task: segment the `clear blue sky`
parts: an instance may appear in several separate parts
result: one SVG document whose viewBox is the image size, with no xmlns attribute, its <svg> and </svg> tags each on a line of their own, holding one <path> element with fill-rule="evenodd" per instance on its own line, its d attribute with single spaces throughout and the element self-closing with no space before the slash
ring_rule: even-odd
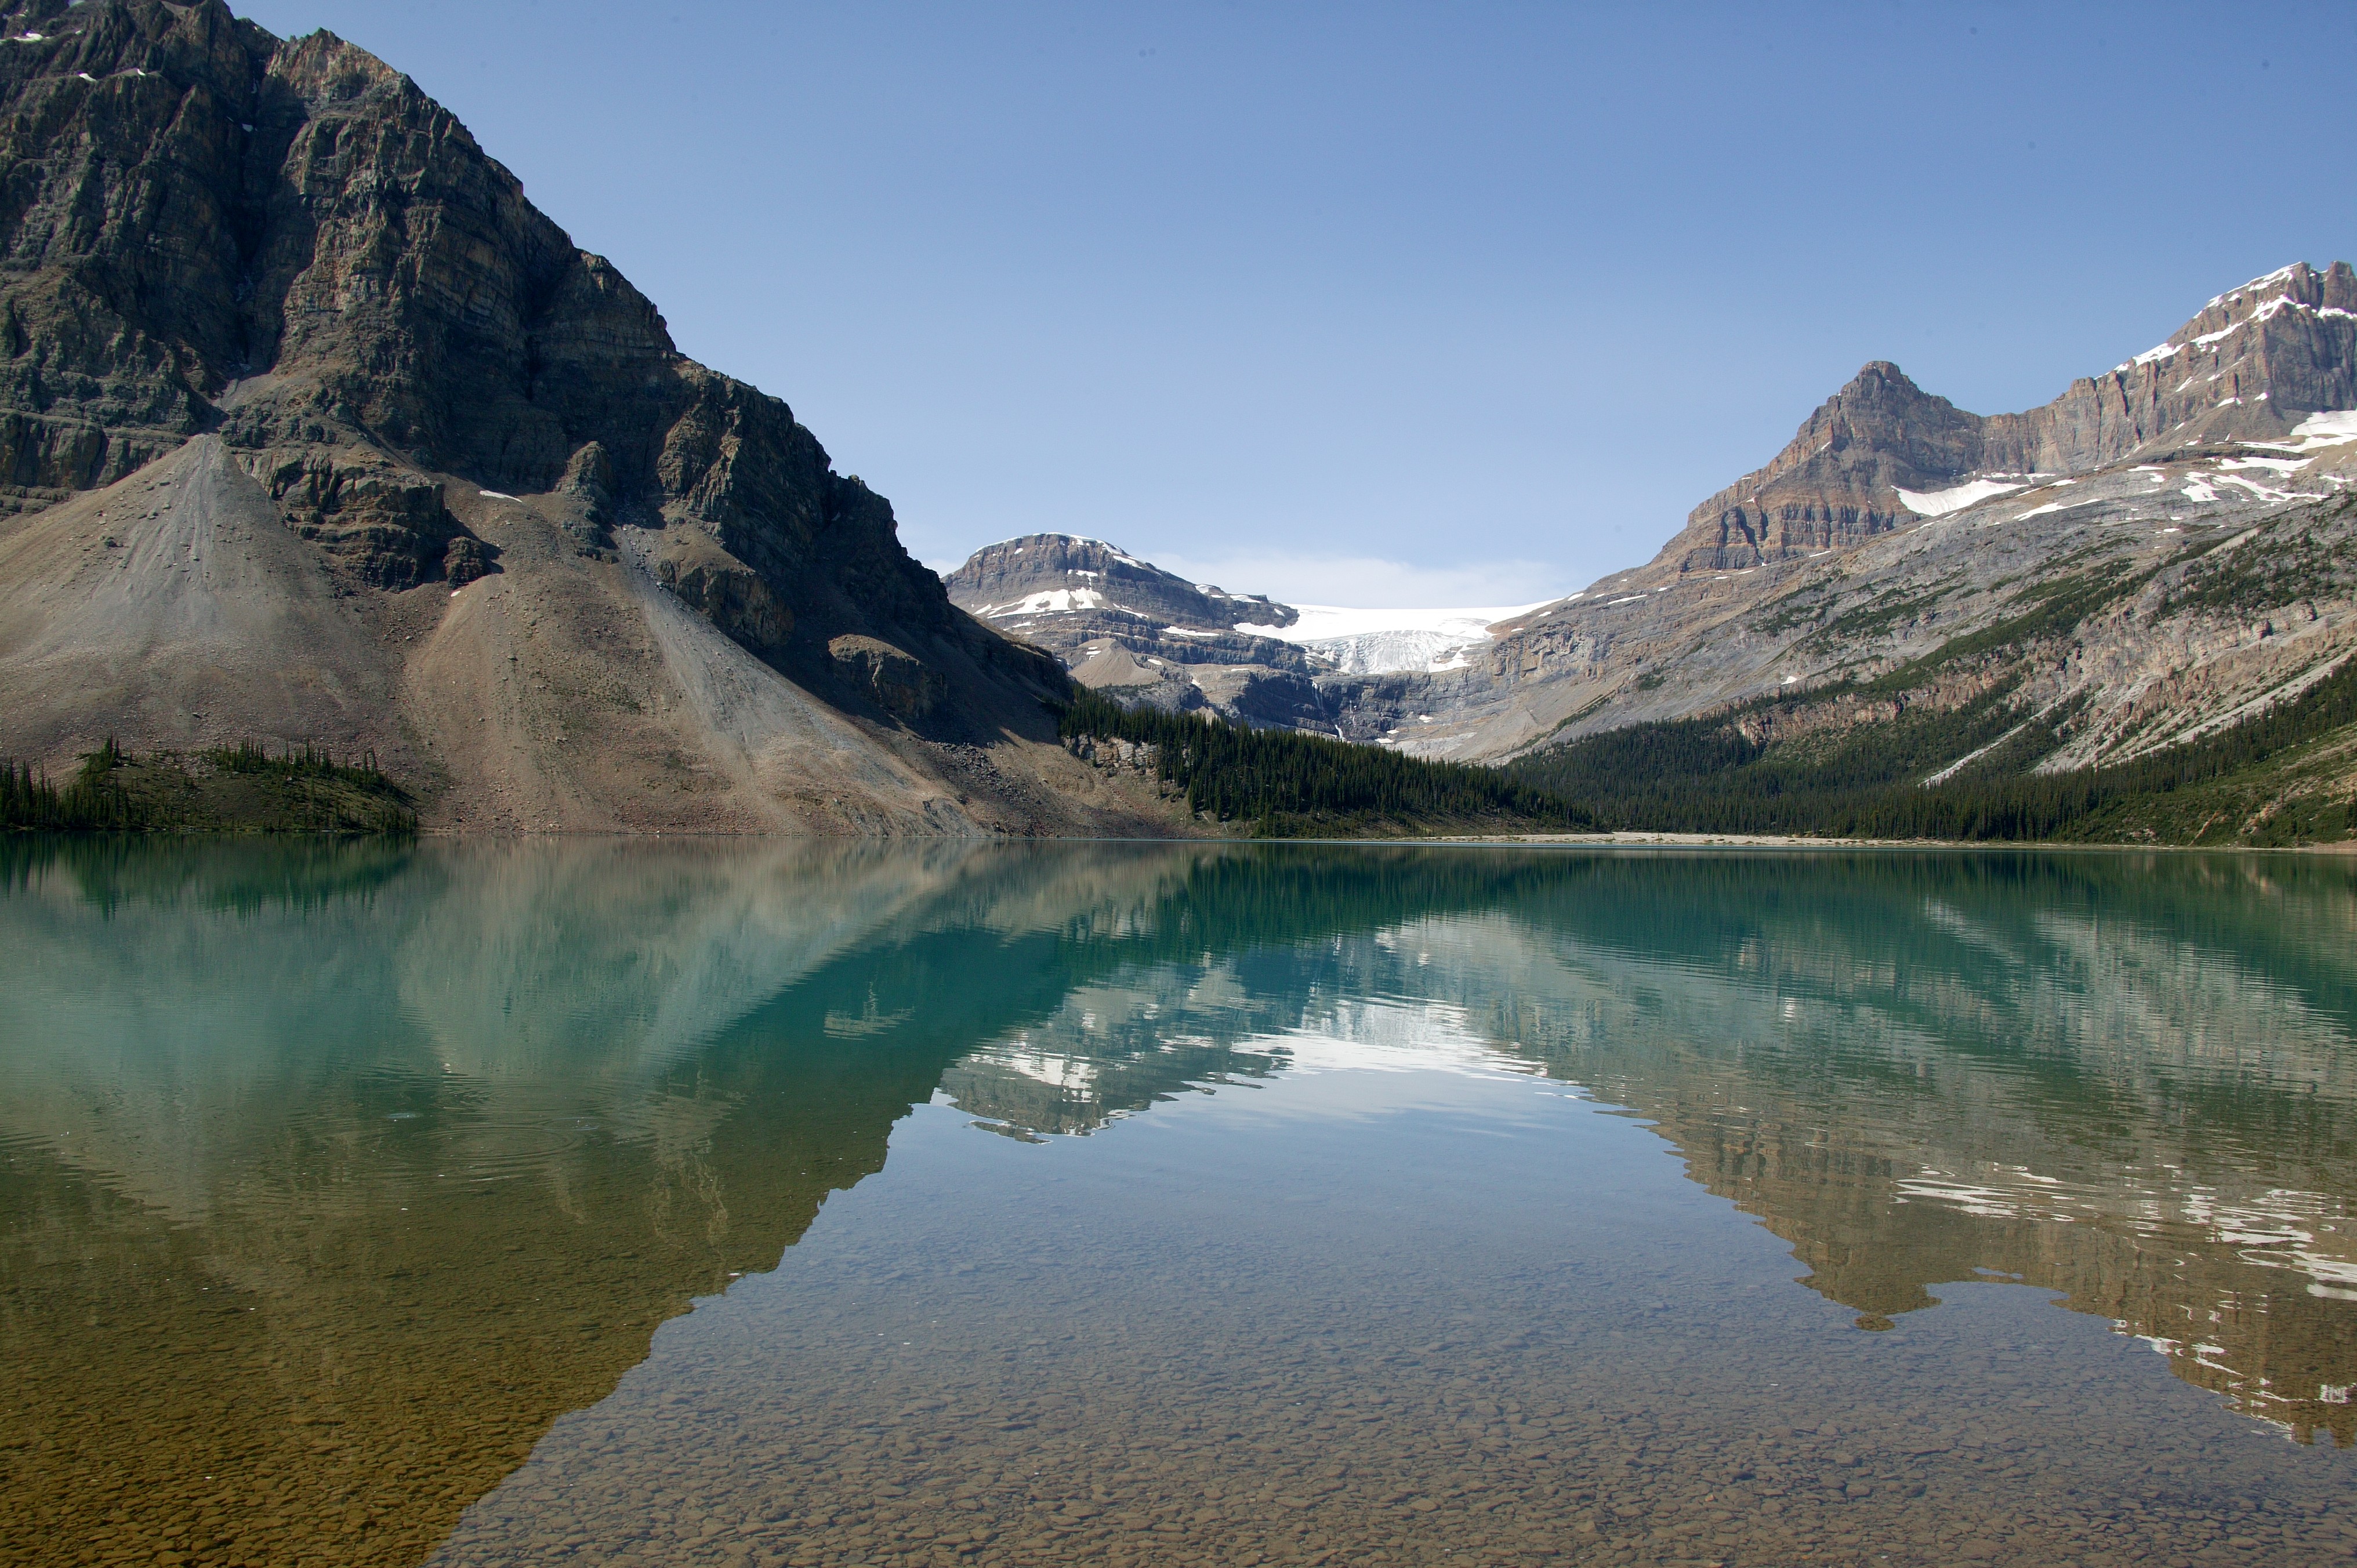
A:
<svg viewBox="0 0 2357 1568">
<path fill-rule="evenodd" d="M 2356 259 L 2357 5 L 902 5 L 479 0 L 247 0 L 238 8 L 282 36 L 325 27 L 379 53 L 457 113 L 581 246 L 608 255 L 662 308 L 683 351 L 787 399 L 837 461 L 893 499 L 910 549 L 942 565 L 996 538 L 1046 529 L 1092 534 L 1233 587 L 1309 602 L 1507 604 L 1548 596 L 1650 556 L 1705 495 L 1775 453 L 1812 408 L 1870 359 L 1894 359 L 1923 386 L 1984 413 L 2029 406 L 2161 339 L 2213 294 L 2293 260 Z"/>
</svg>

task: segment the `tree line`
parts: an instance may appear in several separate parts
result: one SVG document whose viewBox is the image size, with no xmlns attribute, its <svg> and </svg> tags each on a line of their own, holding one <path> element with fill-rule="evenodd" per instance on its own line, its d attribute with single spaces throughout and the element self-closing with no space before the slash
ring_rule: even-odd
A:
<svg viewBox="0 0 2357 1568">
<path fill-rule="evenodd" d="M 0 760 L 0 830 L 78 833 L 222 829 L 349 834 L 409 834 L 418 826 L 406 792 L 381 770 L 372 752 L 340 760 L 328 751 L 307 744 L 274 755 L 255 743 L 211 748 L 188 758 L 163 752 L 135 759 L 111 736 L 60 786 L 27 764 Z"/>
<path fill-rule="evenodd" d="M 1510 764 L 1513 776 L 1579 803 L 1606 827 L 1629 830 L 1987 841 L 2110 839 L 2135 824 L 2156 825 L 2155 837 L 2194 839 L 2208 822 L 2187 826 L 2199 809 L 2222 818 L 2233 804 L 2220 794 L 2244 782 L 2255 810 L 2266 804 L 2265 771 L 2292 750 L 2357 725 L 2357 659 L 2295 699 L 2213 735 L 2111 766 L 2036 773 L 2029 767 L 2061 741 L 2050 724 L 2022 723 L 1996 692 L 1963 709 L 1867 726 L 1834 745 L 1756 744 L 1727 716 L 1645 724 L 1591 736 Z M 2348 803 L 2319 796 L 2280 827 L 2286 838 L 2343 838 L 2354 828 Z M 1991 747 L 1973 767 L 1935 786 L 1917 780 L 1979 746 Z"/>
<path fill-rule="evenodd" d="M 1147 707 L 1125 708 L 1096 693 L 1080 688 L 1060 712 L 1060 736 L 1117 739 L 1156 746 L 1155 772 L 1182 792 L 1189 811 L 1223 822 L 1246 822 L 1259 836 L 1294 836 L 1351 829 L 1483 823 L 1559 830 L 1587 827 L 1587 813 L 1543 787 L 1491 768 L 1420 759 L 1398 752 L 1286 730 L 1248 728 L 1218 717 L 1178 714 Z"/>
</svg>

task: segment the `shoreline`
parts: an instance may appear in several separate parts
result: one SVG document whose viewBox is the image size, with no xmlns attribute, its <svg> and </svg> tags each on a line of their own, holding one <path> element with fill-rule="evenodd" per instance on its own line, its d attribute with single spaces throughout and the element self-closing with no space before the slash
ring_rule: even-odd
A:
<svg viewBox="0 0 2357 1568">
<path fill-rule="evenodd" d="M 1117 836 L 974 835 L 974 842 L 1007 843 L 1274 844 L 1375 847 L 1392 846 L 1576 848 L 1758 849 L 1793 851 L 1889 850 L 1893 851 L 2216 853 L 2357 856 L 2357 840 L 2296 845 L 2195 844 L 2023 840 L 1841 839 L 1792 835 L 1624 831 L 1597 833 L 1407 834 L 1385 837 L 1251 838 L 1233 835 Z M 941 843 L 965 835 L 855 835 L 823 833 L 735 832 L 687 829 L 633 832 L 607 830 L 479 830 L 437 828 L 390 831 L 296 829 L 246 826 L 71 829 L 12 826 L 0 828 L 0 839 L 273 840 L 319 843 L 581 840 L 651 842 L 691 840 L 786 840 L 830 843 L 855 838 L 876 843 Z"/>
<path fill-rule="evenodd" d="M 1258 842 L 1505 845 L 1552 847 L 1753 848 L 1795 850 L 1843 850 L 1864 849 L 1971 851 L 2068 851 L 2357 854 L 2357 841 L 2299 845 L 2193 844 L 2023 840 L 1841 839 L 1791 835 L 1627 831 L 1601 833 L 1459 835 L 1386 839 L 1252 841 Z"/>
</svg>

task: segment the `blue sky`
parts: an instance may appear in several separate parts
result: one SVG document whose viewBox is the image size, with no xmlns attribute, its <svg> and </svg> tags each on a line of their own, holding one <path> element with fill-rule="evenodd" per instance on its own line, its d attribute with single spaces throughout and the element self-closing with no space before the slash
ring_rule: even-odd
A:
<svg viewBox="0 0 2357 1568">
<path fill-rule="evenodd" d="M 605 4 L 603 0 L 247 0 L 237 8 L 283 36 L 325 27 L 379 53 L 457 113 L 580 245 L 608 256 L 659 304 L 683 351 L 787 399 L 837 462 L 892 498 L 911 551 L 941 566 L 995 539 L 1043 529 L 1091 534 L 1230 587 L 1311 603 L 1506 605 L 1548 597 L 1651 556 L 1704 496 L 1773 455 L 1812 409 L 1873 358 L 1977 413 L 2028 407 L 2161 339 L 2212 295 L 2293 260 L 2354 259 L 2357 6 L 1310 5 Z"/>
</svg>

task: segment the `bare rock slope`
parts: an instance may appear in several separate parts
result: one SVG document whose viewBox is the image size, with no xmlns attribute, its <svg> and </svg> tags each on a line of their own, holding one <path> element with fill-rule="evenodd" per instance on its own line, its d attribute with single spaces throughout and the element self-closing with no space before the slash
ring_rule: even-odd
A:
<svg viewBox="0 0 2357 1568">
<path fill-rule="evenodd" d="M 784 403 L 681 356 L 651 304 L 600 258 L 576 248 L 453 117 L 388 65 L 326 33 L 282 42 L 213 0 L 30 0 L 0 16 L 0 754 L 60 766 L 109 733 L 135 748 L 256 740 L 369 750 L 423 790 L 430 824 L 511 827 L 1047 832 L 1154 825 L 1158 816 L 1061 752 L 1039 701 L 1065 687 L 1055 661 L 976 624 L 899 545 L 889 502 L 842 474 Z"/>
</svg>

